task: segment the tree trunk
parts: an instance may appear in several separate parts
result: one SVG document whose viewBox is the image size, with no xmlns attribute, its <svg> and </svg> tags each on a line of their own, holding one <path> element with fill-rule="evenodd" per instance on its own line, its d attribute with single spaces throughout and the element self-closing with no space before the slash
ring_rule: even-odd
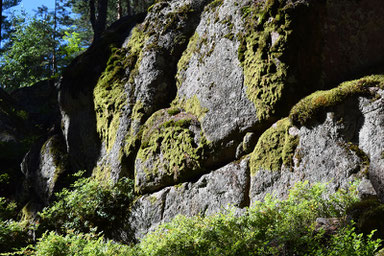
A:
<svg viewBox="0 0 384 256">
<path fill-rule="evenodd" d="M 95 0 L 89 0 L 90 16 L 90 20 L 92 27 L 93 31 L 95 31 L 96 27 L 96 21 L 95 4 Z"/>
<path fill-rule="evenodd" d="M 108 0 L 98 0 L 97 3 L 97 10 L 95 7 L 95 0 L 89 0 L 90 8 L 90 19 L 94 33 L 94 37 L 93 41 L 95 42 L 96 41 L 100 38 L 102 33 L 105 29 L 106 25 L 107 11 L 108 4 Z"/>
<path fill-rule="evenodd" d="M 57 72 L 57 61 L 56 45 L 53 46 L 52 67 L 52 75 L 54 76 Z M 57 0 L 55 0 L 54 15 L 54 24 L 53 33 L 52 38 L 53 36 L 53 42 L 56 42 L 57 18 Z"/>
<path fill-rule="evenodd" d="M 129 0 L 127 0 L 127 15 L 132 15 L 131 6 L 131 1 Z"/>
<path fill-rule="evenodd" d="M 122 16 L 122 0 L 117 0 L 117 20 L 121 18 Z"/>
</svg>

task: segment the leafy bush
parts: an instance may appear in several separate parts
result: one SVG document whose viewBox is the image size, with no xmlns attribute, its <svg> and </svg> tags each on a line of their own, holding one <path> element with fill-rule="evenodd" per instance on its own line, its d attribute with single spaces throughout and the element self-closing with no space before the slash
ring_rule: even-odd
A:
<svg viewBox="0 0 384 256">
<path fill-rule="evenodd" d="M 317 217 L 339 217 L 343 215 L 348 207 L 357 200 L 355 194 L 344 191 L 331 195 L 327 200 L 325 196 L 326 186 L 318 184 L 311 187 L 306 183 L 298 183 L 291 191 L 288 199 L 283 201 L 277 200 L 270 196 L 266 198 L 264 202 L 259 202 L 240 216 L 233 211 L 226 214 L 219 214 L 209 217 L 199 217 L 188 218 L 180 216 L 169 223 L 161 226 L 154 232 L 146 236 L 138 246 L 139 255 L 245 255 L 336 255 L 334 251 L 342 252 L 344 249 L 352 253 L 347 255 L 372 255 L 378 248 L 380 240 L 372 240 L 370 236 L 366 239 L 361 235 L 357 235 L 351 227 L 346 227 L 330 239 L 326 237 L 324 231 L 316 230 L 314 224 Z M 353 251 L 351 248 L 361 248 Z"/>
<path fill-rule="evenodd" d="M 40 215 L 41 219 L 41 224 L 39 230 L 54 230 L 64 235 L 69 230 L 74 230 L 86 233 L 97 230 L 103 232 L 106 237 L 127 241 L 131 240 L 129 225 L 127 220 L 129 212 L 130 205 L 134 198 L 133 191 L 133 182 L 126 178 L 121 178 L 114 186 L 112 183 L 102 184 L 97 180 L 90 178 L 81 178 L 73 184 L 72 190 L 66 189 L 57 194 L 58 201 L 50 207 L 44 209 Z"/>
<path fill-rule="evenodd" d="M 50 255 L 61 256 L 70 255 L 93 256 L 127 255 L 132 255 L 131 253 L 132 249 L 130 247 L 111 242 L 112 241 L 106 241 L 101 237 L 94 234 L 80 234 L 70 233 L 64 236 L 56 234 L 55 232 L 50 232 L 44 234 L 37 244 L 35 248 L 35 256 L 46 256 Z"/>
<path fill-rule="evenodd" d="M 332 256 L 337 255 L 374 255 L 378 250 L 382 241 L 373 239 L 373 233 L 367 236 L 356 233 L 354 227 L 350 225 L 341 226 L 336 233 L 330 233 L 315 227 L 316 217 L 336 217 L 342 220 L 347 209 L 358 201 L 353 185 L 351 191 L 341 191 L 326 197 L 326 186 L 319 184 L 311 186 L 304 182 L 296 185 L 291 191 L 287 200 L 278 200 L 268 195 L 264 202 L 257 202 L 253 207 L 242 212 L 235 210 L 207 217 L 196 216 L 191 218 L 179 216 L 169 223 L 161 225 L 158 229 L 144 237 L 142 241 L 134 246 L 128 246 L 109 241 L 94 233 L 86 234 L 71 232 L 62 235 L 52 232 L 44 234 L 35 247 L 35 255 L 106 255 L 165 256 L 204 255 L 208 256 L 219 255 L 326 255 Z M 90 180 L 84 179 L 75 184 L 75 189 L 70 194 L 78 191 L 74 197 L 80 200 L 80 195 L 90 190 L 94 193 L 96 189 Z M 69 227 L 83 227 L 73 220 L 60 221 Z M 81 220 L 83 210 L 70 208 L 79 212 L 75 214 Z M 73 204 L 69 199 L 69 193 L 62 198 L 69 204 Z"/>
<path fill-rule="evenodd" d="M 0 252 L 11 251 L 27 245 L 30 241 L 28 233 L 28 227 L 27 223 L 19 222 L 13 220 L 17 214 L 16 209 L 17 207 L 15 202 L 9 201 L 2 197 L 0 197 Z"/>
</svg>

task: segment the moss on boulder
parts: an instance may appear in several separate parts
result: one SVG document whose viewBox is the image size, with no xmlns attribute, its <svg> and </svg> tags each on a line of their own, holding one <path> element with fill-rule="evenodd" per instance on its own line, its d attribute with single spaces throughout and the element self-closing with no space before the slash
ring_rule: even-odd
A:
<svg viewBox="0 0 384 256">
<path fill-rule="evenodd" d="M 259 170 L 264 170 L 277 171 L 281 170 L 282 166 L 286 167 L 291 168 L 293 164 L 293 158 L 294 152 L 299 142 L 298 136 L 290 135 L 289 129 L 292 125 L 288 118 L 284 118 L 276 123 L 270 128 L 262 134 L 254 150 L 251 154 L 250 161 L 250 166 L 251 174 L 255 174 Z"/>
<path fill-rule="evenodd" d="M 299 102 L 292 108 L 290 112 L 289 117 L 293 124 L 301 126 L 307 124 L 329 108 L 341 103 L 350 97 L 355 96 L 360 96 L 367 95 L 371 94 L 369 87 L 384 87 L 384 75 L 372 75 L 360 79 L 342 83 L 337 87 L 333 89 L 325 91 L 318 91 L 310 95 L 303 99 Z"/>
<path fill-rule="evenodd" d="M 237 35 L 240 45 L 238 51 L 238 57 L 244 70 L 244 82 L 248 98 L 254 103 L 257 111 L 257 117 L 261 120 L 265 120 L 276 114 L 276 105 L 282 98 L 287 85 L 288 75 L 288 65 L 282 61 L 282 56 L 286 50 L 289 36 L 291 33 L 290 23 L 291 25 L 290 16 L 286 13 L 287 5 L 286 1 L 276 0 L 271 0 L 264 3 L 262 1 L 249 6 L 244 7 L 242 10 L 245 23 L 245 33 L 241 33 Z"/>
<path fill-rule="evenodd" d="M 133 31 L 130 39 L 126 48 L 113 48 L 105 70 L 101 76 L 94 90 L 94 100 L 98 134 L 106 144 L 107 150 L 110 150 L 114 143 L 116 136 L 117 130 L 119 126 L 121 113 L 127 99 L 127 96 L 124 89 L 125 85 L 128 81 L 132 81 L 137 72 L 140 62 L 142 49 L 145 42 L 145 36 L 138 26 Z M 126 75 L 127 70 L 130 71 L 129 76 Z"/>
<path fill-rule="evenodd" d="M 165 186 L 175 184 L 179 182 L 195 176 L 203 172 L 204 168 L 203 164 L 208 152 L 209 144 L 203 135 L 201 135 L 200 125 L 196 117 L 190 114 L 183 112 L 171 116 L 167 110 L 160 110 L 153 115 L 146 123 L 143 131 L 140 149 L 137 156 L 135 173 L 136 179 L 136 189 L 138 192 L 149 191 L 153 191 Z"/>
</svg>

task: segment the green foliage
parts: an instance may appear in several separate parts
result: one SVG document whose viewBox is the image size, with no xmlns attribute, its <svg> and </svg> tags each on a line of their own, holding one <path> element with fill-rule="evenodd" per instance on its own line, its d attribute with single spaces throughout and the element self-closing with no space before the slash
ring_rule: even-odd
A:
<svg viewBox="0 0 384 256">
<path fill-rule="evenodd" d="M 30 20 L 25 20 L 18 24 L 17 25 L 12 37 L 12 45 L 9 50 L 5 52 L 3 56 L 0 60 L 0 83 L 3 88 L 10 89 L 31 85 L 39 81 L 49 78 L 52 74 L 50 59 L 52 48 L 56 47 L 57 42 L 52 39 L 52 29 L 46 21 L 34 18 Z"/>
<path fill-rule="evenodd" d="M 70 231 L 62 235 L 53 232 L 45 233 L 34 248 L 33 255 L 116 255 L 155 256 L 170 255 L 174 256 L 183 255 L 245 255 L 347 255 L 375 255 L 381 244 L 381 240 L 374 240 L 371 234 L 367 236 L 357 233 L 353 227 L 348 225 L 342 227 L 334 234 L 327 234 L 323 229 L 316 229 L 315 224 L 316 217 L 336 217 L 340 218 L 345 215 L 346 209 L 357 202 L 356 185 L 352 184 L 350 191 L 340 191 L 326 197 L 326 184 L 316 184 L 312 186 L 305 182 L 297 184 L 291 191 L 288 199 L 281 201 L 267 195 L 265 202 L 256 202 L 254 206 L 241 214 L 232 211 L 207 217 L 196 216 L 191 218 L 179 216 L 169 223 L 161 225 L 158 229 L 144 237 L 140 243 L 134 246 L 128 246 L 106 240 L 101 236 L 93 233 L 85 234 Z"/>
<path fill-rule="evenodd" d="M 374 231 L 373 231 L 366 237 L 363 236 L 363 234 L 357 234 L 354 227 L 348 227 L 340 230 L 336 235 L 332 237 L 328 245 L 323 248 L 320 248 L 312 252 L 311 255 L 316 255 L 320 256 L 324 255 L 333 256 L 360 256 L 376 255 L 381 245 L 382 240 L 378 239 L 373 239 Z"/>
<path fill-rule="evenodd" d="M 80 34 L 76 32 L 72 31 L 74 32 L 65 31 L 65 36 L 64 34 L 63 40 L 67 42 L 62 49 L 62 50 L 61 54 L 64 55 L 64 58 L 69 61 L 73 60 L 78 55 L 85 50 L 85 48 L 81 46 L 81 41 Z"/>
<path fill-rule="evenodd" d="M 58 201 L 54 203 L 51 207 L 45 208 L 40 215 L 41 221 L 40 230 L 55 230 L 63 235 L 69 230 L 76 230 L 82 232 L 87 232 L 99 230 L 103 232 L 108 237 L 115 237 L 119 236 L 120 232 L 126 232 L 129 237 L 129 224 L 127 221 L 130 205 L 133 200 L 133 182 L 125 178 L 120 179 L 114 186 L 111 182 L 103 184 L 96 180 L 91 178 L 81 178 L 73 184 L 72 190 L 66 189 L 57 194 Z"/>
<path fill-rule="evenodd" d="M 59 235 L 53 232 L 49 232 L 44 234 L 39 240 L 35 248 L 33 255 L 40 256 L 46 256 L 50 255 L 59 256 L 69 255 L 76 256 L 99 256 L 122 255 L 132 255 L 131 253 L 132 249 L 130 247 L 121 245 L 110 241 L 106 241 L 101 237 L 94 234 L 82 234 L 70 233 L 65 235 Z"/>
<path fill-rule="evenodd" d="M 28 230 L 27 223 L 19 222 L 15 221 L 17 213 L 17 206 L 15 202 L 9 201 L 2 197 L 0 197 L 0 252 L 5 252 L 5 251 L 9 252 L 20 247 L 25 246 L 30 242 L 29 237 L 27 233 Z"/>
<path fill-rule="evenodd" d="M 317 217 L 338 217 L 343 216 L 347 207 L 357 200 L 356 194 L 342 191 L 332 195 L 328 198 L 325 197 L 326 185 L 319 185 L 309 186 L 308 183 L 298 183 L 291 191 L 288 199 L 283 201 L 277 200 L 269 195 L 264 202 L 258 202 L 240 216 L 234 212 L 225 213 L 203 218 L 199 216 L 190 218 L 179 216 L 169 223 L 161 226 L 154 232 L 146 236 L 138 246 L 137 255 L 154 255 L 158 256 L 165 255 L 313 255 L 318 252 L 324 253 L 316 255 L 335 255 L 332 251 L 353 248 L 361 248 L 350 255 L 372 255 L 378 248 L 380 241 L 371 239 L 372 237 L 365 238 L 361 235 L 355 234 L 353 228 L 349 227 L 342 229 L 330 239 L 325 236 L 324 231 L 316 230 L 314 224 Z"/>
<path fill-rule="evenodd" d="M 0 252 L 9 252 L 14 251 L 26 245 L 31 242 L 31 240 L 28 234 L 28 229 L 26 223 L 19 222 L 11 220 L 0 221 Z"/>
<path fill-rule="evenodd" d="M 10 90 L 20 87 L 29 86 L 39 81 L 58 76 L 63 68 L 69 64 L 81 47 L 75 47 L 78 42 L 79 38 L 78 34 L 72 34 L 75 28 L 71 26 L 73 21 L 72 17 L 69 13 L 68 4 L 68 0 L 55 0 L 55 8 L 51 11 L 45 6 L 38 7 L 36 12 L 32 17 L 28 16 L 23 9 L 20 14 L 13 12 L 7 20 L 7 29 L 9 36 L 7 36 L 3 49 L 3 55 L 0 60 L 0 83 L 1 87 Z"/>
<path fill-rule="evenodd" d="M 4 197 L 0 197 L 0 220 L 6 220 L 14 218 L 16 214 L 16 210 L 17 206 L 15 202 L 11 201 L 9 201 L 5 198 Z"/>
</svg>

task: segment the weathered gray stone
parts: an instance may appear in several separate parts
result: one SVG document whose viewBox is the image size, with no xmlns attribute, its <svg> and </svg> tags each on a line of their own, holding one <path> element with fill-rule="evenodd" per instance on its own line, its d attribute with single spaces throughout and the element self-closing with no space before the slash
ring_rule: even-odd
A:
<svg viewBox="0 0 384 256">
<path fill-rule="evenodd" d="M 234 147 L 228 150 L 233 151 L 230 157 L 234 159 L 235 148 L 247 130 L 251 129 L 257 121 L 255 106 L 247 97 L 245 91 L 243 70 L 238 59 L 238 51 L 239 43 L 233 36 L 243 30 L 244 25 L 241 16 L 241 8 L 249 2 L 245 1 L 238 2 L 232 1 L 223 1 L 222 5 L 216 8 L 211 8 L 204 12 L 199 25 L 196 30 L 194 45 L 190 45 L 185 54 L 191 54 L 182 58 L 189 58 L 184 66 L 179 66 L 178 75 L 179 85 L 176 104 L 180 104 L 188 111 L 194 112 L 194 109 L 188 109 L 188 101 L 195 101 L 205 113 L 195 113 L 202 122 L 202 127 L 209 141 L 215 144 L 222 144 L 226 141 L 235 140 L 235 143 L 230 143 L 225 146 Z"/>
<path fill-rule="evenodd" d="M 131 77 L 130 81 L 123 83 L 125 92 L 126 102 L 119 115 L 119 125 L 117 129 L 118 132 L 110 151 L 106 149 L 107 145 L 103 141 L 103 145 L 102 153 L 98 161 L 98 166 L 107 170 L 111 174 L 110 178 L 116 181 L 120 176 L 133 176 L 135 158 L 140 146 L 140 129 L 151 115 L 162 108 L 166 108 L 174 98 L 176 94 L 176 87 L 175 78 L 177 62 L 188 43 L 188 39 L 193 33 L 199 21 L 200 15 L 209 0 L 184 0 L 182 1 L 161 1 L 152 6 L 143 23 L 137 26 L 142 32 L 144 36 L 143 46 L 136 62 L 137 68 L 136 73 Z M 130 38 L 124 42 L 123 47 L 128 47 Z M 126 73 L 128 78 L 133 71 L 128 69 Z M 126 140 L 130 137 L 130 141 Z"/>
<path fill-rule="evenodd" d="M 45 142 L 41 141 L 35 144 L 32 148 L 26 155 L 21 165 L 22 171 L 26 178 L 24 186 L 26 191 L 23 193 L 30 193 L 29 198 L 41 203 L 47 206 L 54 193 L 58 191 L 61 186 L 57 184 L 61 182 L 60 180 L 68 169 L 68 162 L 64 138 L 58 135 L 54 135 Z"/>
<path fill-rule="evenodd" d="M 375 92 L 381 96 L 373 102 L 372 99 L 359 98 L 359 106 L 363 115 L 362 122 L 358 137 L 359 143 L 359 147 L 368 155 L 370 160 L 369 171 L 369 178 L 379 197 L 384 202 L 384 161 L 383 157 L 384 141 L 384 100 L 383 98 L 384 94 L 383 90 L 378 90 Z"/>
<path fill-rule="evenodd" d="M 332 112 L 324 113 L 325 118 L 313 124 L 309 127 L 302 127 L 294 132 L 300 137 L 300 142 L 295 151 L 294 158 L 294 166 L 292 171 L 283 168 L 279 171 L 259 170 L 251 179 L 251 201 L 262 200 L 266 193 L 272 193 L 281 198 L 286 196 L 289 188 L 299 181 L 321 182 L 328 183 L 329 192 L 333 193 L 340 188 L 347 188 L 349 182 L 364 178 L 359 188 L 360 197 L 375 195 L 374 187 L 381 200 L 383 191 L 382 178 L 382 167 L 383 129 L 383 115 L 384 111 L 383 90 L 376 88 L 369 89 L 377 95 L 374 101 L 371 96 L 363 97 L 352 97 L 332 108 Z"/>
<path fill-rule="evenodd" d="M 366 178 L 363 178 L 357 188 L 358 194 L 360 199 L 364 200 L 365 199 L 377 197 L 377 194 L 370 180 Z"/>
<path fill-rule="evenodd" d="M 160 224 L 172 220 L 175 216 L 180 214 L 188 216 L 200 215 L 204 216 L 227 210 L 233 207 L 242 208 L 249 204 L 248 192 L 249 186 L 248 160 L 243 160 L 237 163 L 231 163 L 217 170 L 203 176 L 195 182 L 187 182 L 171 187 L 166 188 L 158 192 L 148 195 L 143 196 L 133 205 L 132 220 L 132 226 L 136 233 L 136 237 L 139 238 Z"/>
<path fill-rule="evenodd" d="M 172 116 L 165 110 L 160 110 L 153 115 L 145 124 L 142 137 L 142 144 L 137 156 L 135 163 L 135 190 L 141 193 L 144 193 L 156 191 L 167 186 L 194 179 L 204 173 L 203 164 L 206 160 L 207 156 L 208 146 L 205 138 L 201 136 L 200 122 L 191 114 L 182 112 Z"/>
</svg>

